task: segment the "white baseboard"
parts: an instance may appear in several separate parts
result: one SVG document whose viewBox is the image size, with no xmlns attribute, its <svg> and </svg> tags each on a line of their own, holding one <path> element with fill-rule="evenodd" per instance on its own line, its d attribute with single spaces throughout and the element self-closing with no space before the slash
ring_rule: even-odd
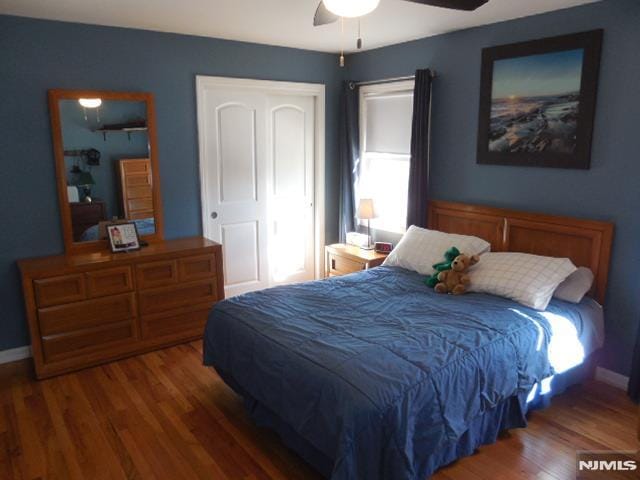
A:
<svg viewBox="0 0 640 480">
<path fill-rule="evenodd" d="M 602 382 L 612 386 L 626 391 L 628 386 L 629 377 L 623 375 L 610 370 L 606 369 L 602 367 L 596 367 L 595 375 L 595 379 Z"/>
<path fill-rule="evenodd" d="M 0 364 L 8 363 L 20 360 L 31 357 L 31 346 L 24 346 L 11 349 L 0 351 Z"/>
</svg>

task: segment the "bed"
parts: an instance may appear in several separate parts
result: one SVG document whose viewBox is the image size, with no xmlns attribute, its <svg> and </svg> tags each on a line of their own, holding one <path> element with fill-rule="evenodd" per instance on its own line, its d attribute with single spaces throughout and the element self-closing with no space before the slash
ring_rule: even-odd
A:
<svg viewBox="0 0 640 480">
<path fill-rule="evenodd" d="M 215 367 L 220 376 L 243 398 L 256 423 L 276 430 L 285 442 L 325 476 L 334 479 L 425 479 L 440 467 L 474 451 L 478 446 L 494 442 L 501 430 L 526 426 L 526 411 L 548 399 L 552 382 L 560 389 L 583 378 L 604 337 L 601 304 L 604 298 L 613 226 L 607 223 L 556 217 L 445 202 L 433 202 L 430 206 L 430 229 L 480 236 L 491 243 L 493 252 L 507 250 L 568 257 L 577 265 L 590 267 L 596 276 L 591 296 L 577 305 L 556 300 L 542 313 L 503 298 L 482 294 L 468 294 L 462 297 L 439 295 L 425 288 L 420 274 L 395 267 L 382 267 L 342 277 L 275 288 L 235 297 L 218 304 L 210 315 L 204 338 L 204 364 Z M 562 369 L 552 353 L 565 352 L 572 341 L 575 354 L 562 356 Z"/>
<path fill-rule="evenodd" d="M 135 223 L 138 234 L 140 237 L 148 235 L 155 233 L 155 220 L 153 217 L 133 220 L 131 220 Z M 93 225 L 82 233 L 80 240 L 81 242 L 99 240 L 99 225 Z"/>
</svg>

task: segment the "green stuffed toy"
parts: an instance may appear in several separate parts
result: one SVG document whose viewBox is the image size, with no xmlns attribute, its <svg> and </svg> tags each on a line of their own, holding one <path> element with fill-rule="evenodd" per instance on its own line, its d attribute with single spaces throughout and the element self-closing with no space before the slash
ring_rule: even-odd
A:
<svg viewBox="0 0 640 480">
<path fill-rule="evenodd" d="M 424 283 L 431 288 L 434 288 L 439 281 L 438 276 L 440 272 L 452 269 L 452 263 L 455 258 L 460 255 L 459 250 L 454 246 L 447 250 L 444 255 L 445 261 L 432 265 L 435 271 L 433 274 L 425 279 Z"/>
</svg>

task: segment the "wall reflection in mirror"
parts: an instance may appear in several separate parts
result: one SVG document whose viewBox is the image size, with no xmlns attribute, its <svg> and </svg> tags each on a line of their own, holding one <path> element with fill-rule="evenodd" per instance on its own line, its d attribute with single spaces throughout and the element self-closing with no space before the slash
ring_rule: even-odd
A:
<svg viewBox="0 0 640 480">
<path fill-rule="evenodd" d="M 155 233 L 153 190 L 146 105 L 145 101 L 134 101 L 93 98 L 59 99 L 59 107 L 67 191 L 74 242 L 96 241 L 106 237 L 105 225 L 116 220 L 134 220 L 141 236 Z"/>
</svg>

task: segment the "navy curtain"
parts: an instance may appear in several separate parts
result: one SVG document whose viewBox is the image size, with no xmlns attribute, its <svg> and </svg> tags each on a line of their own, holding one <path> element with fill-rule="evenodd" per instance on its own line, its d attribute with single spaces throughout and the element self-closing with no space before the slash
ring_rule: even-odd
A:
<svg viewBox="0 0 640 480">
<path fill-rule="evenodd" d="M 636 341 L 635 351 L 633 357 L 632 370 L 628 387 L 628 392 L 631 398 L 635 401 L 640 403 L 640 327 L 639 327 L 637 336 Z"/>
<path fill-rule="evenodd" d="M 358 104 L 359 100 L 358 87 L 354 82 L 346 81 L 343 85 L 341 97 L 340 110 L 339 141 L 340 180 L 339 213 L 339 241 L 343 243 L 346 241 L 346 233 L 355 230 L 355 201 L 354 186 L 357 180 L 359 157 L 359 145 Z"/>
<path fill-rule="evenodd" d="M 429 173 L 429 125 L 430 119 L 432 75 L 429 69 L 416 70 L 413 103 L 413 110 L 410 166 L 408 186 L 407 221 L 407 227 L 414 225 L 426 228 L 427 224 Z"/>
</svg>

